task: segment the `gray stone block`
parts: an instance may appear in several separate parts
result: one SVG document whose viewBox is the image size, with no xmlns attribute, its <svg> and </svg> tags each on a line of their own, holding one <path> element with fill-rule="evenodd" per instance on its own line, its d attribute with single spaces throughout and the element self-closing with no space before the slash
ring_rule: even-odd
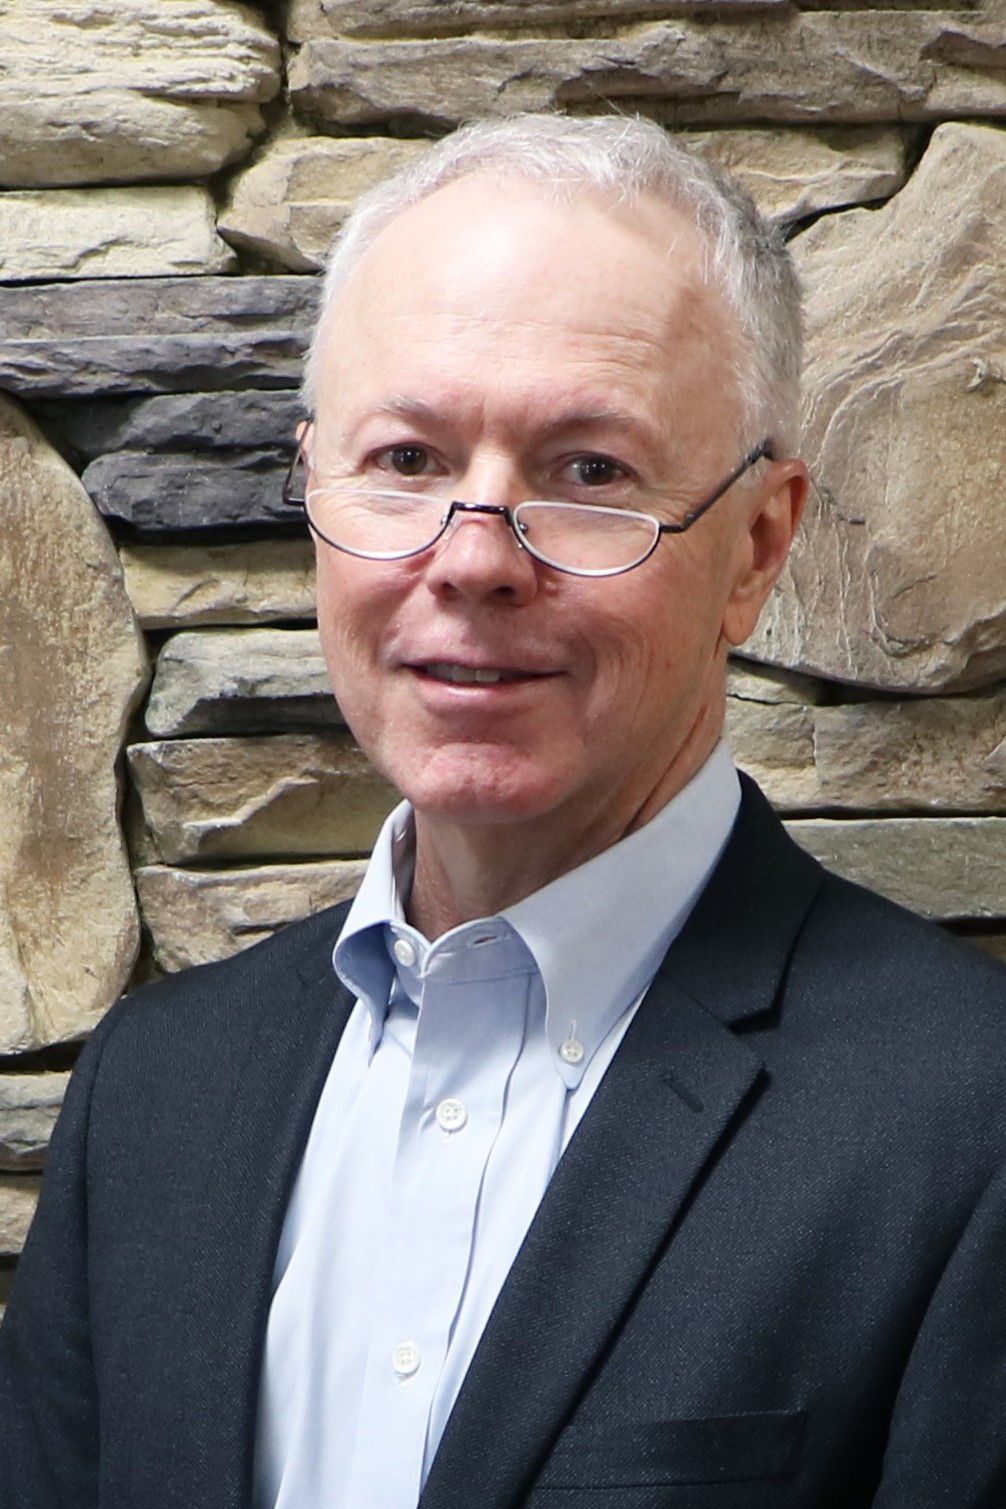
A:
<svg viewBox="0 0 1006 1509">
<path fill-rule="evenodd" d="M 280 525 L 292 529 L 306 529 L 301 510 L 283 503 L 282 488 L 290 457 L 272 450 L 194 455 L 121 451 L 98 457 L 84 471 L 82 481 L 102 514 L 139 534 L 226 530 L 230 528 L 251 529 Z"/>
<path fill-rule="evenodd" d="M 171 738 L 194 734 L 278 733 L 285 729 L 345 727 L 342 717 L 331 691 L 316 629 L 237 629 L 179 632 L 161 650 L 145 715 L 148 728 L 153 735 Z"/>
<path fill-rule="evenodd" d="M 246 390 L 168 394 L 145 398 L 101 399 L 70 401 L 41 400 L 33 405 L 34 414 L 52 441 L 87 462 L 117 450 L 185 452 L 268 448 L 292 453 L 296 427 L 305 412 L 297 390 Z"/>
</svg>

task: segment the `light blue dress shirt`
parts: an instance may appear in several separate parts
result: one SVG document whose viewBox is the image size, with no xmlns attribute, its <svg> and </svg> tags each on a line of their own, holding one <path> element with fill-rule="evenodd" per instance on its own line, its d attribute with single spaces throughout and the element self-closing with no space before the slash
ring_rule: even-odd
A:
<svg viewBox="0 0 1006 1509">
<path fill-rule="evenodd" d="M 334 952 L 335 970 L 357 998 L 323 1090 L 281 1235 L 265 1346 L 256 1456 L 256 1509 L 414 1509 L 446 1423 L 496 1298 L 553 1173 L 662 958 L 701 892 L 726 842 L 739 804 L 739 782 L 726 746 L 721 744 L 693 780 L 646 827 L 499 915 L 456 927 L 432 944 L 406 922 L 402 902 L 412 882 L 412 812 L 404 803 L 387 820 Z"/>
</svg>

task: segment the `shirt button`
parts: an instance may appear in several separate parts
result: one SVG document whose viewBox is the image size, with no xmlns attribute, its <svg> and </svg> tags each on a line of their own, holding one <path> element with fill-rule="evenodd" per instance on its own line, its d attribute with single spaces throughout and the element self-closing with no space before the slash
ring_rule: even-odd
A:
<svg viewBox="0 0 1006 1509">
<path fill-rule="evenodd" d="M 393 952 L 396 959 L 400 964 L 407 967 L 414 965 L 416 958 L 416 950 L 410 941 L 404 938 L 397 938 L 393 946 Z"/>
<path fill-rule="evenodd" d="M 413 1341 L 405 1341 L 395 1347 L 392 1354 L 392 1363 L 394 1370 L 399 1377 L 404 1378 L 410 1377 L 418 1371 L 422 1361 L 420 1349 Z"/>
<path fill-rule="evenodd" d="M 560 1044 L 558 1052 L 565 1063 L 572 1065 L 577 1065 L 583 1060 L 585 1051 L 582 1043 L 576 1039 L 571 1037 L 566 1039 Z"/>
<path fill-rule="evenodd" d="M 435 1114 L 439 1126 L 446 1132 L 454 1132 L 463 1128 L 467 1121 L 468 1117 L 467 1109 L 461 1101 L 452 1097 L 444 1098 L 437 1106 Z"/>
</svg>

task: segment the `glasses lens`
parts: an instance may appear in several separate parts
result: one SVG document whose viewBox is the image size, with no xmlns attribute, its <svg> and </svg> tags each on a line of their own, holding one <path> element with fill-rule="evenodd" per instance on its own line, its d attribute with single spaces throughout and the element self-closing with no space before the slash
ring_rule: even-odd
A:
<svg viewBox="0 0 1006 1509">
<path fill-rule="evenodd" d="M 648 556 L 658 536 L 657 521 L 647 515 L 605 507 L 532 501 L 519 504 L 514 512 L 520 536 L 533 552 L 558 568 L 587 575 L 606 575 L 629 569 Z"/>
<path fill-rule="evenodd" d="M 389 492 L 385 493 L 348 489 L 311 490 L 306 499 L 308 517 L 315 530 L 330 543 L 348 552 L 376 559 L 393 559 L 420 551 L 430 545 L 440 532 L 449 504 L 429 495 Z"/>
</svg>

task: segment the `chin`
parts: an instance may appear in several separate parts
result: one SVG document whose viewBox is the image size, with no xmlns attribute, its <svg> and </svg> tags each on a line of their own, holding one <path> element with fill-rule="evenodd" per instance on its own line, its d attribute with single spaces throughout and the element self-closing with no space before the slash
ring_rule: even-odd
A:
<svg viewBox="0 0 1006 1509">
<path fill-rule="evenodd" d="M 568 793 L 554 769 L 526 761 L 510 759 L 443 759 L 434 754 L 422 772 L 391 772 L 391 778 L 419 814 L 437 822 L 446 822 L 465 827 L 532 821 L 554 810 Z"/>
</svg>

